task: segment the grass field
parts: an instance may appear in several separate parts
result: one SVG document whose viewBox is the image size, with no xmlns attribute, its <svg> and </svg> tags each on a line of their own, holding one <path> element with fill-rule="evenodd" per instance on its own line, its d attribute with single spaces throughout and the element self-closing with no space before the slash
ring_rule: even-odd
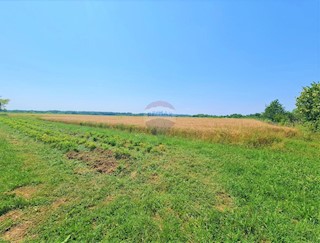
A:
<svg viewBox="0 0 320 243">
<path fill-rule="evenodd" d="M 163 134 L 152 135 L 133 129 L 116 129 L 46 121 L 30 116 L 14 116 L 0 115 L 0 236 L 4 241 L 69 242 L 125 241 L 130 242 L 152 241 L 191 242 L 320 242 L 320 141 L 310 136 L 300 136 L 299 131 L 289 128 L 276 127 L 259 122 L 242 120 L 213 120 L 215 128 L 218 123 L 234 132 L 239 128 L 240 135 L 245 129 L 252 132 L 255 143 L 264 146 L 251 146 L 239 139 L 233 144 L 229 135 L 225 133 L 229 142 L 218 143 L 216 139 L 192 135 L 193 139 L 188 139 L 184 136 L 167 136 Z M 261 127 L 268 130 L 267 134 L 278 138 L 271 143 L 261 143 L 259 135 L 263 138 L 267 135 L 258 132 Z M 209 127 L 213 126 L 209 119 L 189 121 L 207 123 Z M 68 122 L 80 123 L 79 119 L 68 116 Z M 106 122 L 99 119 L 85 122 Z M 197 132 L 198 124 L 191 127 Z M 177 124 L 182 124 L 178 118 Z"/>
<path fill-rule="evenodd" d="M 273 125 L 253 119 L 211 118 L 192 118 L 178 117 L 174 119 L 174 126 L 164 132 L 167 135 L 171 135 L 189 138 L 199 138 L 208 141 L 222 143 L 243 144 L 256 147 L 273 144 L 275 142 L 279 142 L 285 137 L 292 137 L 298 135 L 299 133 L 296 129 L 287 127 Z M 67 123 L 88 125 L 112 128 L 119 128 L 123 130 L 130 130 L 140 131 L 151 133 L 158 132 L 151 128 L 146 126 L 146 118 L 137 116 L 101 116 L 79 115 L 41 115 L 42 119 Z M 163 133 L 163 129 L 159 131 Z"/>
</svg>

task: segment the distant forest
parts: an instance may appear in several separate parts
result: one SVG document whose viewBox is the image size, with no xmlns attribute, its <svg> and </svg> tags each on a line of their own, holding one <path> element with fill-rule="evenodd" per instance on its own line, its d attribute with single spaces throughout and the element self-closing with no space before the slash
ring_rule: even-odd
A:
<svg viewBox="0 0 320 243">
<path fill-rule="evenodd" d="M 146 116 L 144 115 L 153 116 L 165 116 L 186 117 L 190 117 L 211 118 L 259 118 L 261 117 L 261 113 L 252 114 L 246 115 L 238 114 L 224 115 L 220 115 L 196 114 L 197 115 L 180 114 L 156 113 L 142 113 L 120 112 L 110 112 L 88 111 L 68 111 L 50 110 L 46 111 L 24 110 L 9 110 L 6 112 L 15 113 L 26 113 L 47 114 L 64 114 L 85 115 L 91 115 L 112 116 Z"/>
</svg>

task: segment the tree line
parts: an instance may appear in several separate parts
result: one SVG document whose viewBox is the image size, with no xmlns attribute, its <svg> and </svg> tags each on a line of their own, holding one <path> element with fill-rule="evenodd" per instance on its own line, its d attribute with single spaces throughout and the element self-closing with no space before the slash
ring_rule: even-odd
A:
<svg viewBox="0 0 320 243">
<path fill-rule="evenodd" d="M 304 87 L 300 95 L 296 100 L 296 108 L 292 111 L 287 111 L 277 98 L 269 104 L 262 113 L 250 114 L 251 115 L 234 114 L 223 116 L 214 116 L 210 115 L 202 114 L 193 115 L 193 117 L 201 117 L 224 118 L 252 118 L 259 119 L 273 123 L 277 123 L 285 125 L 298 124 L 302 124 L 314 131 L 320 131 L 320 82 L 314 82 L 309 86 Z"/>
<path fill-rule="evenodd" d="M 310 86 L 304 87 L 300 95 L 296 100 L 296 108 L 292 111 L 286 111 L 283 105 L 277 100 L 272 101 L 261 115 L 261 117 L 269 121 L 276 123 L 286 124 L 299 123 L 303 124 L 308 127 L 312 130 L 316 131 L 320 131 L 320 82 L 313 82 Z"/>
</svg>

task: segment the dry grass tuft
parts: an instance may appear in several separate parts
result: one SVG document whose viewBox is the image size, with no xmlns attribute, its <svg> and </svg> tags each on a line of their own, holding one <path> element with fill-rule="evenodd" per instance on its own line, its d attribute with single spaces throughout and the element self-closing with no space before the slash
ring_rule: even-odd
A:
<svg viewBox="0 0 320 243">
<path fill-rule="evenodd" d="M 3 238 L 5 240 L 12 242 L 21 242 L 23 241 L 26 234 L 28 230 L 32 225 L 32 223 L 28 221 L 21 223 L 14 227 L 4 233 Z"/>
<path fill-rule="evenodd" d="M 10 211 L 5 214 L 0 216 L 0 223 L 1 223 L 7 220 L 18 220 L 22 215 L 23 214 L 21 210 L 13 210 L 11 211 Z"/>
<path fill-rule="evenodd" d="M 24 187 L 19 187 L 14 190 L 11 192 L 10 193 L 10 194 L 14 194 L 20 197 L 27 199 L 31 199 L 37 192 L 39 188 L 37 187 L 39 186 L 22 186 Z"/>
<path fill-rule="evenodd" d="M 233 200 L 231 196 L 228 194 L 224 192 L 219 192 L 217 195 L 217 203 L 215 207 L 219 212 L 225 212 L 232 209 L 234 206 Z"/>
</svg>

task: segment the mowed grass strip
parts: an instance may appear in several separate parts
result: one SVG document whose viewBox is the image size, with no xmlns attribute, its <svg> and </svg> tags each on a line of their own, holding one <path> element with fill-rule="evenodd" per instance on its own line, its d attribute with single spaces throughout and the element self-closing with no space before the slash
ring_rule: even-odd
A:
<svg viewBox="0 0 320 243">
<path fill-rule="evenodd" d="M 32 183 L 32 172 L 27 170 L 23 168 L 23 160 L 17 156 L 14 146 L 10 144 L 4 139 L 4 135 L 1 133 L 0 140 L 0 157 L 1 165 L 0 169 L 1 173 L 0 182 L 0 215 L 2 215 L 13 209 L 22 208 L 29 204 L 27 202 L 24 198 L 8 193 L 15 189 Z"/>
<path fill-rule="evenodd" d="M 12 146 L 21 153 L 33 154 L 37 157 L 27 161 L 33 172 L 33 177 L 41 187 L 42 196 L 38 194 L 37 203 L 47 208 L 54 209 L 53 213 L 36 215 L 35 222 L 39 222 L 24 236 L 40 241 L 133 241 L 184 241 L 206 242 L 210 241 L 289 242 L 305 241 L 318 242 L 319 238 L 320 165 L 320 144 L 295 138 L 283 139 L 283 146 L 258 148 L 221 144 L 214 144 L 202 141 L 168 137 L 160 135 L 154 136 L 139 133 L 50 122 L 27 118 L 8 117 L 0 119 L 0 128 L 8 141 L 18 141 L 22 144 Z M 107 142 L 106 150 L 113 146 L 119 149 L 127 148 L 132 156 L 118 164 L 119 168 L 110 173 L 99 173 L 82 161 L 67 159 L 68 150 L 83 149 L 87 154 L 95 151 L 84 147 L 55 146 L 67 134 L 83 139 L 81 134 L 87 134 L 86 139 L 100 147 Z M 33 213 L 39 206 L 29 205 L 22 210 Z M 48 130 L 43 141 L 37 134 Z M 141 146 L 151 146 L 150 150 L 136 148 Z M 152 152 L 153 146 L 158 148 Z"/>
<path fill-rule="evenodd" d="M 234 144 L 241 144 L 253 147 L 261 147 L 271 145 L 281 141 L 285 138 L 297 136 L 299 135 L 299 131 L 297 129 L 269 124 L 264 122 L 252 119 L 218 118 L 192 118 L 178 117 L 174 119 L 174 126 L 169 129 L 165 129 L 146 126 L 146 118 L 137 116 L 105 116 L 83 115 L 53 115 L 48 114 L 39 116 L 46 120 L 77 124 L 87 125 L 133 131 L 137 131 L 155 134 L 159 133 L 176 136 L 191 138 L 196 138 L 208 141 L 214 142 Z"/>
</svg>

